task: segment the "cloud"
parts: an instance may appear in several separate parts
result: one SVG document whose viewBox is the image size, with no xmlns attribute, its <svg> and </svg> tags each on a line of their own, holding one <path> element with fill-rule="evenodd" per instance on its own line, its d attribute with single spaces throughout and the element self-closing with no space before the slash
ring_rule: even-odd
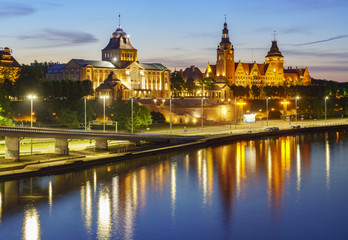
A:
<svg viewBox="0 0 348 240">
<path fill-rule="evenodd" d="M 303 46 L 316 44 L 326 42 L 337 40 L 341 39 L 346 38 L 348 37 L 348 35 L 341 35 L 337 36 L 330 38 L 322 40 L 315 41 L 301 44 L 295 44 L 295 46 Z"/>
<path fill-rule="evenodd" d="M 25 4 L 13 3 L 8 3 L 4 2 L 6 3 L 1 3 L 0 14 L 0 18 L 4 18 L 20 16 L 24 16 L 33 14 L 38 10 L 33 7 L 29 5 Z"/>
<path fill-rule="evenodd" d="M 307 51 L 289 50 L 285 50 L 284 53 L 284 55 L 288 55 L 303 56 L 309 56 L 323 58 L 340 58 L 347 59 L 348 57 L 348 52 L 317 52 Z"/>
<path fill-rule="evenodd" d="M 346 66 L 310 66 L 309 69 L 310 71 L 321 72 L 348 72 L 348 67 Z"/>
<path fill-rule="evenodd" d="M 29 39 L 41 41 L 48 43 L 48 45 L 42 47 L 60 46 L 71 45 L 77 45 L 87 43 L 93 43 L 99 41 L 92 34 L 83 32 L 73 31 L 65 31 L 50 29 L 46 29 L 41 32 L 37 34 L 29 35 L 23 35 L 16 37 L 22 40 L 27 40 Z"/>
</svg>

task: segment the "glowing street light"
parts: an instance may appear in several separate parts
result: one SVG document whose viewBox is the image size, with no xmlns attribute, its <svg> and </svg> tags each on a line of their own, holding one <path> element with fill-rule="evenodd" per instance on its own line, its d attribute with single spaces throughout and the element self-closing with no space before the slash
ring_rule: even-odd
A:
<svg viewBox="0 0 348 240">
<path fill-rule="evenodd" d="M 329 97 L 327 96 L 324 98 L 325 102 L 325 122 L 327 119 L 327 101 Z"/>
<path fill-rule="evenodd" d="M 33 126 L 33 100 L 37 97 L 34 95 L 29 95 L 28 98 L 30 99 L 31 103 L 31 113 L 30 111 L 31 117 L 31 129 Z"/>
<path fill-rule="evenodd" d="M 284 112 L 284 115 L 285 119 L 283 120 L 286 120 L 287 114 L 287 106 L 289 103 L 289 101 L 285 100 L 280 103 L 283 105 Z"/>
<path fill-rule="evenodd" d="M 104 119 L 103 130 L 105 133 L 105 125 L 106 121 L 105 114 L 105 104 L 106 98 L 107 100 L 109 96 L 105 95 L 100 97 L 103 99 L 103 117 Z"/>
<path fill-rule="evenodd" d="M 295 111 L 296 109 L 295 117 L 295 121 L 297 124 L 297 114 L 298 116 L 297 109 L 297 101 L 301 98 L 298 96 L 296 96 L 295 101 Z"/>
</svg>

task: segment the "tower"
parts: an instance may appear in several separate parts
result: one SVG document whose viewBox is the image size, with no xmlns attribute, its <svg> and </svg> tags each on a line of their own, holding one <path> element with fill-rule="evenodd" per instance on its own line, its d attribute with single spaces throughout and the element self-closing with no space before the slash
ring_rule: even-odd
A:
<svg viewBox="0 0 348 240">
<path fill-rule="evenodd" d="M 120 23 L 118 27 L 116 30 L 112 35 L 108 44 L 102 51 L 102 60 L 112 62 L 116 67 L 120 68 L 131 62 L 137 61 L 137 49 L 134 48 L 131 44 L 129 39 L 129 35 L 123 31 L 122 26 L 121 28 Z M 120 19 L 120 14 L 119 17 Z"/>
<path fill-rule="evenodd" d="M 268 73 L 273 80 L 273 81 L 268 83 L 266 84 L 275 85 L 280 85 L 283 83 L 284 77 L 284 58 L 279 49 L 277 45 L 277 40 L 276 42 L 275 36 L 270 49 L 270 50 L 265 58 L 267 58 L 266 59 L 265 63 L 268 64 L 269 73 Z"/>
<path fill-rule="evenodd" d="M 229 31 L 227 27 L 226 19 L 225 17 L 224 29 L 223 27 L 221 41 L 217 49 L 216 73 L 217 77 L 224 77 L 230 85 L 235 83 L 235 72 L 234 51 L 233 46 L 231 43 L 229 39 Z"/>
</svg>

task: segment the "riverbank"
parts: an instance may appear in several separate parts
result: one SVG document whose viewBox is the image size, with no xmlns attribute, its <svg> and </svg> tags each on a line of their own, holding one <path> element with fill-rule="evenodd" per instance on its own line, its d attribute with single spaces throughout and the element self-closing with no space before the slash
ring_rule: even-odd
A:
<svg viewBox="0 0 348 240">
<path fill-rule="evenodd" d="M 2 160 L 0 167 L 0 181 L 36 176 L 50 175 L 68 172 L 98 165 L 128 160 L 136 158 L 146 157 L 191 148 L 203 148 L 215 145 L 230 143 L 243 140 L 253 140 L 262 138 L 301 134 L 306 133 L 317 133 L 329 131 L 335 131 L 348 129 L 348 122 L 343 122 L 340 124 L 335 124 L 311 125 L 299 128 L 291 128 L 289 127 L 271 131 L 265 131 L 265 129 L 254 130 L 251 134 L 247 131 L 231 134 L 230 133 L 208 134 L 198 141 L 183 144 L 163 145 L 149 145 L 121 150 L 112 148 L 108 151 L 87 151 L 75 152 L 74 155 L 68 156 L 49 154 L 34 155 L 26 158 L 26 160 L 17 162 Z"/>
</svg>

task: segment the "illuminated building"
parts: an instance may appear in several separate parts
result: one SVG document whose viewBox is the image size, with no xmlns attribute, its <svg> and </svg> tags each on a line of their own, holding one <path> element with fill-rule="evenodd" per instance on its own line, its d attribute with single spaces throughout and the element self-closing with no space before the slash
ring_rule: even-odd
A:
<svg viewBox="0 0 348 240">
<path fill-rule="evenodd" d="M 7 47 L 3 48 L 0 48 L 0 83 L 4 82 L 5 79 L 7 79 L 11 81 L 11 82 L 15 82 L 16 80 L 19 76 L 20 64 L 15 60 L 11 54 L 11 50 Z"/>
<path fill-rule="evenodd" d="M 276 39 L 273 40 L 269 51 L 265 58 L 265 62 L 260 64 L 255 62 L 251 63 L 235 62 L 234 57 L 234 49 L 229 39 L 229 33 L 226 21 L 225 21 L 220 44 L 217 49 L 217 58 L 216 65 L 212 65 L 208 63 L 205 73 L 205 77 L 212 77 L 218 82 L 225 82 L 229 85 L 247 86 L 251 87 L 253 85 L 260 87 L 268 85 L 277 86 L 286 84 L 289 85 L 309 85 L 311 82 L 311 78 L 307 67 L 305 68 L 295 68 L 289 67 L 284 70 L 284 58 L 278 47 Z"/>
<path fill-rule="evenodd" d="M 137 60 L 137 50 L 130 43 L 129 35 L 123 31 L 120 25 L 112 35 L 107 45 L 102 51 L 102 61 L 96 60 L 72 59 L 61 68 L 62 79 L 89 80 L 93 83 L 93 87 L 96 91 L 96 95 L 103 95 L 106 93 L 114 96 L 112 97 L 126 100 L 130 97 L 151 98 L 155 97 L 162 98 L 168 98 L 170 95 L 170 70 L 159 63 L 139 63 Z M 47 79 L 54 79 L 58 73 L 54 74 L 54 69 L 50 68 L 47 74 Z M 127 92 L 122 92 L 124 90 Z"/>
</svg>

